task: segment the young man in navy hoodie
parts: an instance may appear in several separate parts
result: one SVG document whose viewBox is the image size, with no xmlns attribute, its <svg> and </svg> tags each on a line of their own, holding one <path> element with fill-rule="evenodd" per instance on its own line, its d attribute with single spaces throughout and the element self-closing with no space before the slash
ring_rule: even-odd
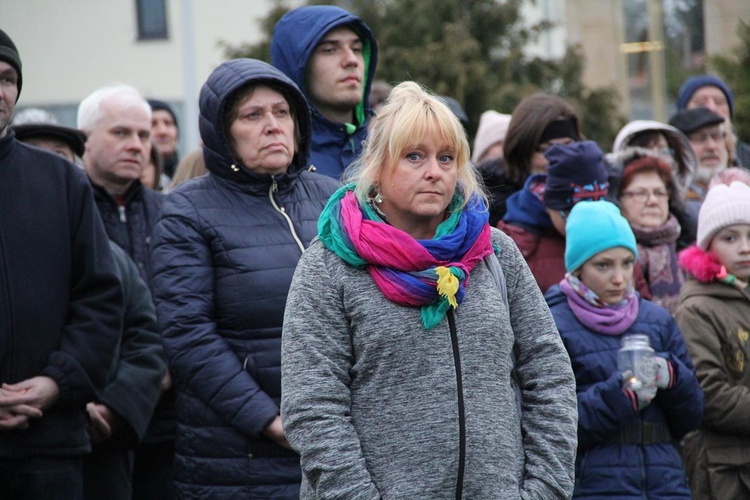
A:
<svg viewBox="0 0 750 500">
<path fill-rule="evenodd" d="M 271 44 L 271 63 L 293 80 L 304 93 L 312 111 L 312 143 L 310 161 L 317 171 L 339 180 L 344 170 L 358 155 L 367 136 L 368 123 L 373 113 L 369 101 L 370 88 L 375 74 L 377 59 L 377 43 L 371 31 L 362 20 L 343 9 L 333 6 L 307 6 L 290 11 L 281 18 L 275 27 Z"/>
</svg>

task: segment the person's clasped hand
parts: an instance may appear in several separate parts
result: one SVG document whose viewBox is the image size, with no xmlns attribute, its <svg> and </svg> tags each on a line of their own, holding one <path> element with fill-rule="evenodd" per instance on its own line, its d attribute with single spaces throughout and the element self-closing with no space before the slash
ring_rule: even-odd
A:
<svg viewBox="0 0 750 500">
<path fill-rule="evenodd" d="M 629 370 L 621 373 L 621 376 L 623 391 L 630 401 L 635 411 L 640 411 L 649 405 L 655 396 L 658 389 L 656 386 L 648 386 L 644 385 L 639 381 L 633 381 L 633 372 Z"/>
<path fill-rule="evenodd" d="M 676 383 L 673 364 L 662 356 L 655 356 L 654 361 L 656 365 L 656 375 L 655 379 L 657 389 L 672 389 Z"/>
<path fill-rule="evenodd" d="M 48 376 L 38 376 L 13 384 L 4 383 L 0 389 L 0 430 L 25 429 L 29 427 L 29 418 L 41 418 L 44 410 L 53 405 L 59 396 L 59 389 L 56 382 Z"/>
</svg>

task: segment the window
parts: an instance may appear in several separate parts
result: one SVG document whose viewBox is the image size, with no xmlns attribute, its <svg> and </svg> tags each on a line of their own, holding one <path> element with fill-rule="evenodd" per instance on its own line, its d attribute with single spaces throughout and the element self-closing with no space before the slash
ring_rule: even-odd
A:
<svg viewBox="0 0 750 500">
<path fill-rule="evenodd" d="M 138 31 L 138 40 L 150 40 L 167 39 L 168 35 L 166 9 L 166 0 L 136 0 Z"/>
<path fill-rule="evenodd" d="M 621 48 L 627 59 L 631 110 L 630 119 L 652 119 L 663 121 L 671 114 L 664 104 L 674 99 L 682 82 L 691 74 L 700 74 L 705 72 L 706 55 L 704 33 L 703 0 L 623 0 L 625 43 Z M 664 114 L 656 113 L 659 101 L 663 102 Z"/>
</svg>

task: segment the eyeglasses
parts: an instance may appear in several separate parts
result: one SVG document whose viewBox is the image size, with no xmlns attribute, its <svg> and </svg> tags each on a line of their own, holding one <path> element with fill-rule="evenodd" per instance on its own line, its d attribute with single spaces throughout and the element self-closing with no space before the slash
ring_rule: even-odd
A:
<svg viewBox="0 0 750 500">
<path fill-rule="evenodd" d="M 710 139 L 717 143 L 720 143 L 724 141 L 726 136 L 726 133 L 722 131 L 716 131 L 712 132 L 704 131 L 698 131 L 700 132 L 695 132 L 689 135 L 690 142 L 701 144 L 706 143 Z"/>
<path fill-rule="evenodd" d="M 667 148 L 660 148 L 656 151 L 658 152 L 660 156 L 667 156 L 673 158 L 675 157 L 675 151 L 674 149 L 670 147 L 665 147 Z"/>
<path fill-rule="evenodd" d="M 658 189 L 653 191 L 642 189 L 643 190 L 629 191 L 623 191 L 620 196 L 622 198 L 631 198 L 635 200 L 640 203 L 645 203 L 648 199 L 651 195 L 657 200 L 663 200 L 668 198 L 669 194 L 666 190 Z"/>
</svg>

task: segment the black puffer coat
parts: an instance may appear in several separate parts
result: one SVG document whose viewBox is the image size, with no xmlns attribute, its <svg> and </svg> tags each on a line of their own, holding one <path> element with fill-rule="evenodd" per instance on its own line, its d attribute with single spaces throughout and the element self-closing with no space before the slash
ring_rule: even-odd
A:
<svg viewBox="0 0 750 500">
<path fill-rule="evenodd" d="M 289 78 L 265 63 L 245 59 L 226 62 L 212 73 L 200 94 L 200 126 L 208 175 L 186 183 L 168 195 L 153 235 L 152 258 L 153 284 L 164 345 L 178 389 L 177 407 L 176 484 L 180 498 L 298 498 L 301 478 L 298 455 L 261 434 L 279 413 L 281 331 L 287 294 L 297 262 L 317 232 L 317 218 L 338 183 L 325 176 L 305 171 L 310 141 L 310 120 L 305 99 Z M 252 172 L 232 156 L 222 121 L 228 97 L 252 81 L 266 82 L 283 89 L 297 113 L 297 126 L 300 132 L 299 151 L 287 173 L 272 177 Z"/>
</svg>

